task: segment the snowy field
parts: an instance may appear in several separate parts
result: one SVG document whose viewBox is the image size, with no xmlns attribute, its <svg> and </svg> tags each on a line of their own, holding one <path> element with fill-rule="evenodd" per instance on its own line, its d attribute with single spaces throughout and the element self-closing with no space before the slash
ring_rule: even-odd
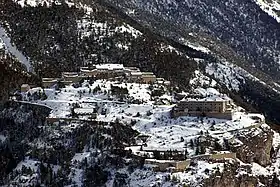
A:
<svg viewBox="0 0 280 187">
<path fill-rule="evenodd" d="M 182 151 L 187 150 L 189 157 L 197 155 L 195 147 L 190 146 L 189 142 L 201 137 L 202 134 L 216 138 L 221 145 L 224 138 L 231 139 L 237 131 L 252 127 L 258 125 L 264 121 L 264 115 L 245 113 L 241 107 L 236 107 L 232 120 L 184 116 L 174 119 L 170 117 L 170 112 L 174 105 L 156 105 L 152 99 L 151 94 L 150 85 L 146 84 L 130 83 L 121 83 L 103 80 L 97 80 L 91 84 L 86 80 L 81 87 L 75 88 L 71 85 L 61 89 L 62 90 L 34 88 L 29 91 L 29 96 L 37 92 L 46 93 L 47 100 L 35 100 L 29 99 L 29 102 L 46 105 L 53 109 L 49 117 L 58 117 L 65 118 L 70 117 L 70 105 L 77 103 L 81 109 L 89 109 L 98 106 L 98 114 L 96 120 L 110 122 L 117 120 L 125 124 L 130 125 L 142 135 L 148 136 L 143 150 L 175 150 Z M 127 174 L 130 186 L 153 186 L 157 185 L 164 186 L 179 186 L 179 184 L 183 184 L 195 186 L 205 179 L 210 177 L 214 173 L 223 171 L 225 162 L 217 162 L 213 163 L 205 161 L 198 161 L 195 166 L 191 166 L 187 171 L 174 173 L 166 172 L 153 172 L 149 165 L 145 165 L 143 170 L 137 169 L 130 173 L 128 172 L 128 168 L 117 169 L 107 168 L 112 177 L 107 181 L 106 186 L 112 186 L 114 179 L 115 173 Z M 78 186 L 82 185 L 82 171 L 79 167 L 84 160 L 90 158 L 91 152 L 85 150 L 84 152 L 75 154 L 71 161 L 71 171 L 68 177 L 72 179 Z M 237 176 L 246 174 L 261 175 L 271 175 L 273 171 L 280 167 L 280 163 L 277 158 L 269 167 L 263 167 L 255 163 L 249 164 L 252 169 L 252 173 L 246 173 L 247 171 L 240 170 Z M 116 96 L 112 96 L 111 85 L 127 88 L 128 92 L 127 97 L 122 101 Z M 205 97 L 216 95 L 223 95 L 215 89 L 210 87 L 206 89 L 199 87 L 193 90 Z M 37 161 L 31 160 L 27 159 L 19 163 L 16 170 L 21 170 L 23 165 L 34 170 L 38 167 Z M 145 153 L 141 149 L 142 142 L 138 140 L 136 145 L 125 148 L 132 150 L 134 154 L 141 154 Z M 278 133 L 275 133 L 273 143 L 275 149 L 279 145 L 280 137 Z M 71 125 L 63 127 L 64 131 L 72 128 L 76 128 L 80 124 L 72 122 Z M 172 93 L 165 92 L 163 98 L 174 100 Z M 253 130 L 244 132 L 250 132 L 256 135 L 262 132 L 259 127 Z M 141 104 L 134 104 L 130 102 L 133 99 L 141 100 Z M 36 178 L 36 172 L 33 176 L 19 176 L 27 179 Z M 208 80 L 207 84 L 215 84 L 211 79 L 202 78 Z M 207 147 L 205 154 L 211 154 L 211 149 Z M 242 144 L 242 142 L 235 138 L 236 143 Z M 198 71 L 193 80 L 195 83 L 198 73 Z M 246 165 L 238 160 L 236 160 L 241 165 Z M 266 129 L 266 123 L 261 126 Z M 102 113 L 103 109 L 107 109 L 105 113 Z M 27 92 L 24 99 L 27 99 Z"/>
<path fill-rule="evenodd" d="M 91 86 L 86 80 L 81 87 L 75 88 L 71 86 L 67 86 L 59 91 L 54 89 L 50 89 L 34 88 L 29 91 L 31 95 L 37 92 L 45 93 L 48 98 L 45 100 L 40 100 L 30 101 L 32 102 L 48 106 L 53 109 L 49 117 L 56 117 L 65 118 L 69 117 L 70 111 L 70 105 L 74 103 L 78 103 L 81 108 L 93 108 L 96 104 L 101 107 L 105 108 L 109 111 L 106 113 L 110 114 L 113 109 L 117 108 L 121 108 L 127 106 L 128 104 L 125 105 L 125 102 L 120 102 L 110 94 L 111 85 L 128 88 L 128 93 L 129 97 L 133 99 L 137 99 L 146 103 L 151 103 L 150 98 L 150 92 L 147 84 L 125 83 L 121 83 L 101 80 L 97 80 Z M 101 89 L 94 94 L 93 91 L 97 87 Z"/>
<path fill-rule="evenodd" d="M 117 120 L 128 125 L 133 124 L 133 128 L 142 134 L 148 136 L 145 149 L 152 150 L 166 149 L 181 150 L 187 149 L 190 155 L 195 155 L 195 150 L 189 147 L 185 149 L 185 143 L 191 141 L 205 133 L 218 138 L 222 139 L 224 135 L 230 136 L 232 132 L 253 126 L 260 122 L 255 118 L 263 119 L 264 117 L 258 114 L 250 114 L 236 110 L 232 120 L 228 120 L 211 118 L 204 118 L 184 116 L 174 119 L 170 117 L 170 113 L 174 105 L 155 105 L 151 99 L 150 92 L 148 84 L 128 83 L 120 83 L 102 80 L 97 80 L 91 85 L 86 80 L 81 87 L 75 88 L 69 85 L 57 92 L 55 89 L 45 89 L 44 91 L 40 88 L 34 88 L 29 91 L 31 95 L 35 92 L 45 92 L 48 98 L 42 101 L 41 100 L 31 101 L 40 104 L 46 105 L 52 108 L 51 117 L 70 118 L 70 107 L 73 103 L 77 103 L 81 109 L 86 110 L 98 106 L 98 111 L 97 120 L 109 122 Z M 111 90 L 111 85 L 117 85 L 128 90 L 128 97 L 131 98 L 141 100 L 143 104 L 131 104 L 128 100 L 120 101 L 115 97 L 110 94 Z M 194 90 L 202 95 L 221 95 L 216 89 L 212 88 L 205 89 L 198 88 Z M 135 152 L 140 152 L 140 146 L 130 148 Z M 172 100 L 171 94 L 167 93 L 163 95 L 168 99 Z M 101 88 L 96 93 L 92 91 L 97 88 Z M 80 118 L 87 119 L 85 116 Z M 105 108 L 106 112 L 102 113 Z"/>
</svg>

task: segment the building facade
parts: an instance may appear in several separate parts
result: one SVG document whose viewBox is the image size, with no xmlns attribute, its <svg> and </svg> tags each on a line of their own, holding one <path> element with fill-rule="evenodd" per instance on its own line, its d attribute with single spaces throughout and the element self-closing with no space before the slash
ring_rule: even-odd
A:
<svg viewBox="0 0 280 187">
<path fill-rule="evenodd" d="M 145 164 L 152 165 L 155 172 L 164 172 L 168 170 L 168 168 L 172 168 L 172 171 L 175 172 L 183 172 L 188 168 L 189 168 L 191 161 L 190 159 L 182 160 L 184 161 L 170 160 L 163 160 L 149 159 L 145 159 Z"/>
<path fill-rule="evenodd" d="M 43 78 L 42 80 L 42 84 L 44 88 L 49 88 L 55 85 L 56 83 L 57 85 L 58 79 L 54 78 Z"/>
<path fill-rule="evenodd" d="M 147 84 L 150 83 L 155 83 L 157 78 L 154 74 L 155 73 L 149 72 L 142 72 L 142 82 Z"/>
<path fill-rule="evenodd" d="M 227 98 L 221 99 L 222 98 L 219 98 L 215 99 L 201 99 L 193 100 L 195 99 L 187 100 L 183 100 L 178 103 L 173 109 L 172 113 L 173 117 L 177 117 L 186 115 L 195 116 L 203 116 L 226 119 L 232 119 L 232 113 L 234 106 L 231 99 Z"/>
</svg>

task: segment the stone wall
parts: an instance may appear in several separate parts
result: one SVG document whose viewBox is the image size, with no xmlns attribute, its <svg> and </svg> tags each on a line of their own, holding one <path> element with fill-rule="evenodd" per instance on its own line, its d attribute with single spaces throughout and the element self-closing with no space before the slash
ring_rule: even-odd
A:
<svg viewBox="0 0 280 187">
<path fill-rule="evenodd" d="M 192 116 L 202 116 L 204 115 L 208 117 L 223 119 L 227 119 L 231 120 L 233 115 L 233 113 L 231 112 L 204 112 L 194 111 L 190 112 L 178 111 L 173 111 L 173 112 L 172 116 L 174 117 L 185 116 L 189 115 Z"/>
<path fill-rule="evenodd" d="M 214 154 L 210 155 L 209 159 L 219 160 L 222 159 L 227 159 L 231 158 L 232 159 L 236 159 L 236 153 L 217 153 L 219 154 Z"/>
<path fill-rule="evenodd" d="M 173 167 L 175 172 L 182 172 L 186 170 L 190 165 L 191 160 L 189 159 L 183 161 L 167 160 L 162 160 L 150 159 L 146 159 L 145 161 L 145 165 L 146 164 L 154 165 L 153 169 L 156 171 L 160 171 L 163 172 L 167 170 L 167 168 Z"/>
</svg>

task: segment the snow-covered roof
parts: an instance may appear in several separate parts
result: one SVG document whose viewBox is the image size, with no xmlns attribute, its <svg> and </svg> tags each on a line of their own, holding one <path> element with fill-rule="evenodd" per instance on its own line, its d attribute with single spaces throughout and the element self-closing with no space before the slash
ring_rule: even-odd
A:
<svg viewBox="0 0 280 187">
<path fill-rule="evenodd" d="M 96 70 L 95 69 L 93 70 L 83 69 L 79 70 L 83 73 L 95 72 Z"/>
<path fill-rule="evenodd" d="M 154 75 L 154 73 L 152 72 L 142 72 L 143 75 Z"/>
<path fill-rule="evenodd" d="M 64 77 L 69 77 L 67 78 L 76 77 L 83 77 L 81 75 L 77 74 L 65 74 Z"/>
<path fill-rule="evenodd" d="M 142 76 L 142 72 L 131 72 L 131 75 L 134 76 Z"/>
<path fill-rule="evenodd" d="M 54 78 L 42 78 L 42 81 L 54 81 L 55 80 L 56 81 L 58 79 Z"/>
<path fill-rule="evenodd" d="M 139 68 L 135 67 L 125 67 L 126 70 L 139 71 L 140 71 Z"/>
<path fill-rule="evenodd" d="M 145 161 L 157 163 L 172 163 L 179 162 L 181 161 L 171 160 L 164 160 L 150 159 L 145 159 Z"/>
<path fill-rule="evenodd" d="M 100 65 L 96 65 L 96 69 L 103 70 L 120 70 L 124 69 L 124 68 L 123 64 L 98 64 Z"/>
<path fill-rule="evenodd" d="M 87 114 L 94 113 L 94 108 L 75 108 L 74 111 L 76 114 Z"/>
<path fill-rule="evenodd" d="M 63 76 L 72 77 L 78 76 L 78 73 L 76 72 L 63 72 Z"/>
<path fill-rule="evenodd" d="M 29 84 L 22 84 L 21 88 L 22 87 L 29 87 Z"/>
<path fill-rule="evenodd" d="M 229 96 L 221 95 L 211 95 L 213 96 L 209 96 L 204 98 L 186 98 L 181 101 L 191 101 L 202 102 L 206 102 L 221 101 L 231 101 L 231 98 L 227 97 Z"/>
<path fill-rule="evenodd" d="M 160 81 L 165 81 L 165 79 L 163 78 L 158 78 L 155 80 Z"/>
<path fill-rule="evenodd" d="M 179 147 L 174 148 L 170 147 L 166 148 L 162 147 L 156 147 L 152 145 L 151 146 L 145 147 L 143 147 L 143 151 L 149 151 L 147 152 L 152 151 L 160 151 L 164 152 L 169 151 L 179 151 L 181 152 L 186 150 L 183 148 L 177 148 Z"/>
</svg>

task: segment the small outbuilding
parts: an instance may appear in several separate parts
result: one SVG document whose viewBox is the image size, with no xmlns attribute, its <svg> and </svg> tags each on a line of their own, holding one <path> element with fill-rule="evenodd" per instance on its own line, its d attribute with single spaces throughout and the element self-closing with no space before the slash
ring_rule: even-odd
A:
<svg viewBox="0 0 280 187">
<path fill-rule="evenodd" d="M 29 84 L 22 84 L 21 88 L 21 92 L 26 92 L 30 90 L 30 88 Z"/>
</svg>

